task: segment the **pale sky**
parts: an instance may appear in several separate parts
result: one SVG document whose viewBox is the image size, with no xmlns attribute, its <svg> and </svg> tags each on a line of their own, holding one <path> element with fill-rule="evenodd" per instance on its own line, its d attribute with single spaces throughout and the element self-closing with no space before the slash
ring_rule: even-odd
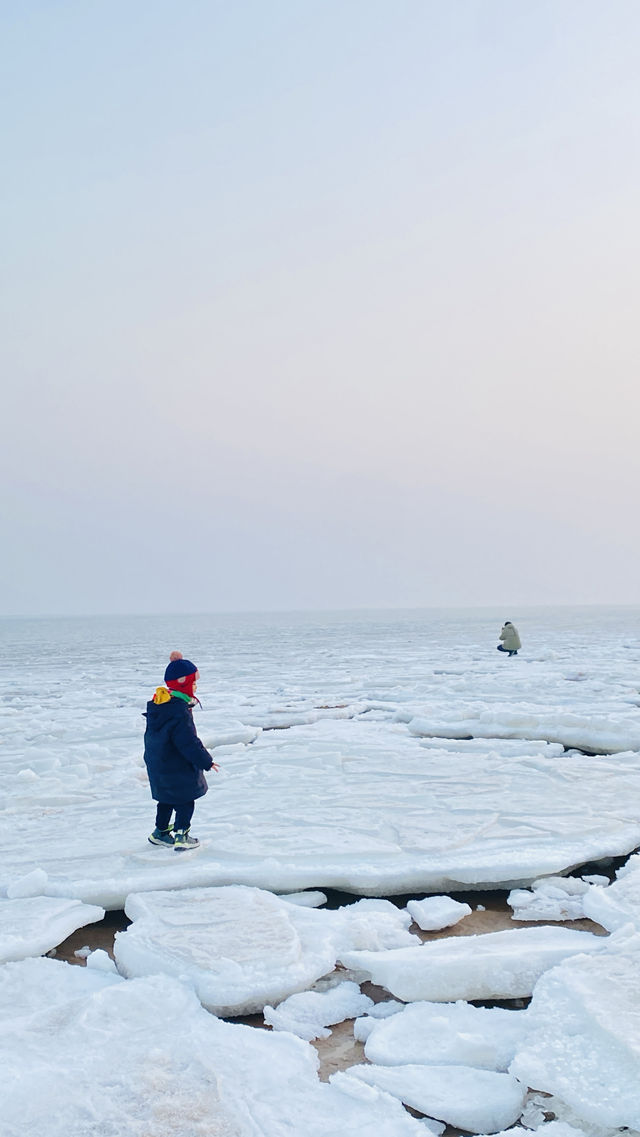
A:
<svg viewBox="0 0 640 1137">
<path fill-rule="evenodd" d="M 495 605 L 514 618 L 520 604 L 640 603 L 638 410 L 640 401 L 640 4 L 633 0 L 11 0 L 0 8 L 2 68 L 2 342 L 0 612 L 8 615 Z"/>
</svg>

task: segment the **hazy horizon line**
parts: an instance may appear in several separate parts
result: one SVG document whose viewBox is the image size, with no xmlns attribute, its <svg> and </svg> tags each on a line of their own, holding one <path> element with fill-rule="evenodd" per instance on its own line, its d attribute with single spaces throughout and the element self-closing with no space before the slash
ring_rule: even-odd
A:
<svg viewBox="0 0 640 1137">
<path fill-rule="evenodd" d="M 139 619 L 172 617 L 179 618 L 212 616 L 221 617 L 241 616 L 314 615 L 352 613 L 473 611 L 490 611 L 498 607 L 510 609 L 512 614 L 540 609 L 594 609 L 599 608 L 640 609 L 640 602 L 614 602 L 593 601 L 577 603 L 561 602 L 514 604 L 491 603 L 487 604 L 449 604 L 402 607 L 382 606 L 303 608 L 283 608 L 173 611 L 119 612 L 17 613 L 0 614 L 0 620 L 63 620 L 86 619 Z"/>
</svg>

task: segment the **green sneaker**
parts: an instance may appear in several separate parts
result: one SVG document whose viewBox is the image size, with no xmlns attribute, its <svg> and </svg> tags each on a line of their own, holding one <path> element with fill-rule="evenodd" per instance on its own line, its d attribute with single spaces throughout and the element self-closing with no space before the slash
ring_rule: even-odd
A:
<svg viewBox="0 0 640 1137">
<path fill-rule="evenodd" d="M 177 851 L 182 851 L 199 847 L 200 843 L 198 840 L 189 836 L 189 829 L 184 829 L 182 830 L 175 830 L 173 844 L 174 849 Z"/>
<path fill-rule="evenodd" d="M 148 841 L 153 845 L 174 847 L 174 833 L 172 829 L 161 830 L 157 828 L 155 828 L 152 834 L 148 837 Z"/>
</svg>

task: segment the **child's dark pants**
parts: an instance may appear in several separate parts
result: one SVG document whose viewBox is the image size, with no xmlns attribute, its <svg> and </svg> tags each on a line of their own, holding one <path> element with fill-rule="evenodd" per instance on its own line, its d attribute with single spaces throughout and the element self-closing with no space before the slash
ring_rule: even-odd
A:
<svg viewBox="0 0 640 1137">
<path fill-rule="evenodd" d="M 171 816 L 175 809 L 175 819 L 174 828 L 177 830 L 189 829 L 195 806 L 195 801 L 191 801 L 176 805 L 165 803 L 157 803 L 156 824 L 157 829 L 164 831 L 169 830 L 171 823 Z"/>
</svg>

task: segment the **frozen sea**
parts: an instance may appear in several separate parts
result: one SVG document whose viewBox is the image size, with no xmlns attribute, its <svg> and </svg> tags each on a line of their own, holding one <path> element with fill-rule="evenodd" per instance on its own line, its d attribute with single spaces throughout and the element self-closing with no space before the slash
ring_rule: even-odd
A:
<svg viewBox="0 0 640 1137">
<path fill-rule="evenodd" d="M 0 620 L 3 641 L 0 748 L 0 1005 L 7 1028 L 0 1062 L 17 1073 L 5 1112 L 11 1137 L 59 1133 L 49 1111 L 56 1089 L 66 1082 L 71 1111 L 59 1120 L 67 1137 L 119 1137 L 125 1134 L 278 1134 L 424 1133 L 450 1123 L 472 1132 L 495 1132 L 521 1120 L 558 1137 L 640 1128 L 640 1002 L 636 858 L 632 857 L 608 901 L 607 865 L 640 847 L 640 608 L 533 609 Z M 530 1032 L 524 1017 L 509 1062 L 470 1064 L 468 1034 L 448 1027 L 446 1069 L 405 1040 L 411 1063 L 374 1060 L 325 1084 L 317 1082 L 308 1015 L 319 1027 L 362 1014 L 357 985 L 372 979 L 409 1007 L 532 996 Z M 196 728 L 219 764 L 192 822 L 202 847 L 183 855 L 148 845 L 154 814 L 142 758 L 143 712 L 175 648 L 200 668 Z M 411 894 L 416 900 L 476 889 L 519 888 L 519 922 L 543 895 L 547 919 L 567 919 L 568 893 L 539 879 L 569 874 L 572 914 L 616 912 L 607 938 L 540 924 L 482 938 L 455 962 L 414 938 L 410 914 L 379 898 Z M 86 969 L 39 957 L 74 930 L 125 906 L 134 924 L 116 940 L 116 966 L 95 952 Z M 319 998 L 326 983 L 325 1000 L 304 1009 L 305 1027 L 257 1031 L 217 1019 L 272 1005 L 271 1022 L 296 1022 L 283 1003 L 306 992 Z M 602 1049 L 620 1081 L 592 1103 L 593 1071 L 581 1081 L 585 1066 L 566 1008 L 577 1008 L 580 1035 Z M 288 894 L 334 888 L 368 899 L 336 912 L 306 907 Z M 495 650 L 504 618 L 518 625 L 524 647 L 510 660 Z M 170 1026 L 177 1015 L 201 1065 L 187 1074 Z M 106 1049 L 82 1078 L 69 1075 L 100 1037 Z M 610 975 L 608 1003 L 625 1009 L 610 1026 L 598 996 Z M 556 1095 L 555 1121 L 530 1097 L 533 1093 Z M 48 1035 L 66 1023 L 55 1060 Z M 345 982 L 324 1011 L 339 967 Z M 139 1033 L 154 1037 L 151 1062 Z M 41 1090 L 29 1096 L 24 1072 Z M 549 1002 L 565 1008 L 552 1019 Z M 586 864 L 593 880 L 578 880 Z"/>
</svg>

